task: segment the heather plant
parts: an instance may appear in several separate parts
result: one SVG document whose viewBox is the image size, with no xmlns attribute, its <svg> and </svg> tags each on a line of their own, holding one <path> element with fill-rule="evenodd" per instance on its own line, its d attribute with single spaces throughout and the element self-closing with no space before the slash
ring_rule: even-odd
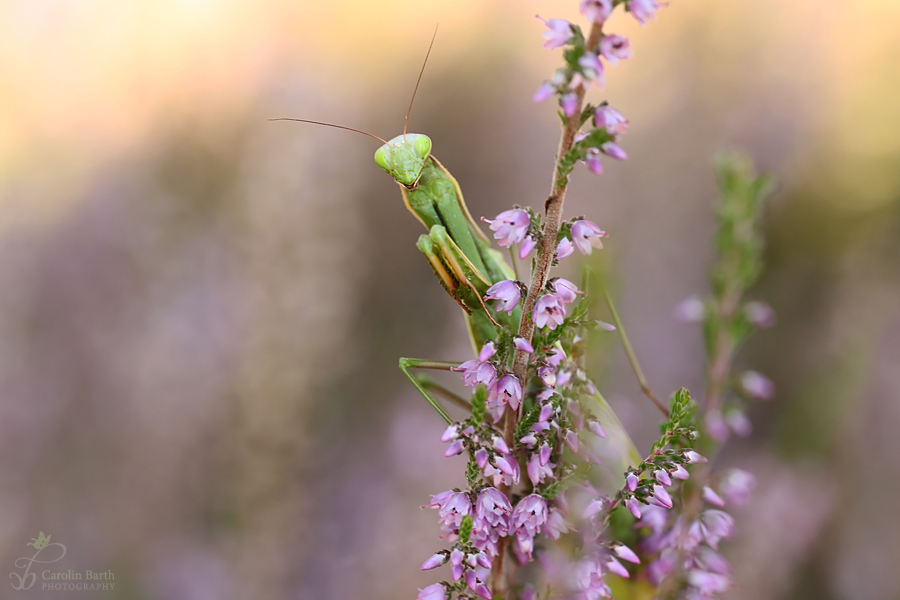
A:
<svg viewBox="0 0 900 600">
<path fill-rule="evenodd" d="M 607 159 L 627 160 L 620 143 L 630 122 L 608 103 L 585 103 L 589 87 L 603 87 L 605 69 L 631 57 L 630 41 L 603 29 L 609 15 L 619 7 L 645 25 L 661 6 L 654 0 L 582 0 L 580 9 L 590 29 L 562 19 L 544 19 L 546 48 L 562 48 L 564 64 L 536 91 L 535 102 L 557 99 L 562 130 L 551 189 L 542 213 L 517 205 L 486 221 L 497 244 L 522 260 L 533 256 L 530 278 L 522 282 L 498 254 L 480 242 L 481 233 L 466 210 L 458 184 L 430 154 L 430 140 L 415 152 L 424 165 L 413 164 L 406 154 L 411 133 L 394 139 L 379 150 L 375 161 L 398 179 L 407 205 L 431 231 L 418 242 L 442 284 L 465 311 L 476 357 L 459 364 L 401 358 L 401 367 L 448 424 L 440 440 L 448 444 L 444 456 L 467 455 L 466 488 L 435 493 L 427 507 L 437 510 L 445 546 L 424 561 L 423 571 L 448 566 L 444 579 L 420 590 L 418 600 L 498 598 L 591 600 L 610 597 L 711 598 L 730 589 L 729 564 L 719 552 L 720 542 L 734 534 L 734 521 L 725 508 L 747 502 L 754 479 L 743 470 L 714 471 L 708 461 L 731 434 L 747 435 L 751 428 L 742 406 L 746 398 L 771 398 L 773 384 L 758 372 L 733 373 L 734 352 L 755 328 L 771 326 L 775 316 L 765 303 L 743 301 L 762 268 L 758 218 L 770 181 L 754 175 L 746 158 L 725 154 L 717 160 L 719 226 L 710 298 L 691 297 L 676 308 L 680 319 L 703 323 L 708 359 L 705 398 L 700 409 L 685 387 L 675 391 L 666 407 L 648 386 L 609 293 L 603 290 L 615 326 L 591 318 L 586 274 L 580 285 L 552 274 L 552 269 L 577 250 L 585 256 L 600 248 L 607 233 L 586 217 L 564 218 L 563 207 L 570 175 L 580 163 L 599 176 Z M 660 437 L 642 459 L 626 432 L 584 369 L 584 338 L 591 329 L 617 330 L 642 389 L 664 415 Z M 412 367 L 457 370 L 471 393 L 466 399 L 408 370 Z M 435 394 L 462 406 L 468 416 L 453 422 Z M 451 180 L 456 193 L 449 201 L 435 189 Z"/>
<path fill-rule="evenodd" d="M 608 160 L 622 161 L 628 158 L 621 144 L 630 122 L 607 102 L 585 102 L 589 88 L 603 88 L 605 70 L 632 56 L 629 40 L 604 29 L 613 10 L 625 10 L 643 25 L 654 19 L 661 5 L 655 0 L 581 0 L 580 8 L 588 29 L 562 19 L 542 19 L 546 49 L 562 48 L 563 65 L 535 92 L 534 101 L 557 100 L 562 128 L 549 194 L 541 212 L 515 205 L 486 222 L 497 245 L 509 251 L 511 266 L 469 213 L 459 184 L 433 154 L 429 137 L 406 132 L 384 143 L 375 154 L 376 163 L 398 182 L 406 206 L 428 230 L 416 243 L 446 291 L 463 309 L 475 357 L 462 363 L 402 358 L 399 367 L 448 425 L 440 439 L 447 444 L 444 457 L 466 455 L 465 488 L 437 492 L 426 506 L 437 511 L 443 544 L 420 568 L 438 573 L 441 580 L 420 590 L 417 600 L 486 599 L 522 600 L 624 598 L 712 598 L 730 588 L 729 562 L 720 554 L 720 542 L 734 534 L 734 521 L 725 508 L 748 501 L 754 478 L 741 470 L 715 471 L 709 462 L 731 434 L 747 435 L 751 427 L 742 407 L 746 399 L 772 397 L 772 382 L 753 370 L 736 375 L 731 366 L 739 346 L 755 328 L 772 325 L 774 314 L 765 303 L 743 301 L 762 268 L 758 218 L 770 181 L 754 175 L 747 159 L 727 154 L 717 159 L 719 229 L 709 298 L 689 297 L 675 311 L 682 320 L 703 323 L 708 359 L 705 397 L 699 407 L 686 388 L 676 390 L 665 405 L 646 381 L 610 294 L 601 289 L 613 325 L 592 316 L 587 272 L 578 284 L 553 274 L 553 268 L 577 252 L 585 256 L 602 249 L 607 233 L 586 216 L 564 217 L 564 203 L 571 173 L 581 164 L 600 176 Z M 659 438 L 643 456 L 585 370 L 585 339 L 592 330 L 617 331 L 642 391 L 662 414 Z M 463 397 L 411 369 L 438 369 L 458 372 L 469 392 Z M 524 281 L 516 271 L 516 260 L 531 260 L 531 275 Z M 452 419 L 442 400 L 463 409 L 463 419 Z"/>
</svg>

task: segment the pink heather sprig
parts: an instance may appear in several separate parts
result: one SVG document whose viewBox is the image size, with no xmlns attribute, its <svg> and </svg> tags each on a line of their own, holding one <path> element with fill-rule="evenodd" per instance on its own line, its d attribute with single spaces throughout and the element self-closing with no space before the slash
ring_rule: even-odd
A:
<svg viewBox="0 0 900 600">
<path fill-rule="evenodd" d="M 645 570 L 661 584 L 682 569 L 679 586 L 699 598 L 728 588 L 727 565 L 717 552 L 719 542 L 733 533 L 733 520 L 722 508 L 747 499 L 753 479 L 743 472 L 729 472 L 718 479 L 706 477 L 704 468 L 699 469 L 701 510 L 685 506 L 681 484 L 706 460 L 693 446 L 697 438 L 695 406 L 684 388 L 674 395 L 665 432 L 644 461 L 627 471 L 623 487 L 611 500 L 584 481 L 584 466 L 604 463 L 589 438 L 606 439 L 606 432 L 584 399 L 597 392 L 579 364 L 588 307 L 575 283 L 548 275 L 550 267 L 574 253 L 591 254 L 607 234 L 594 223 L 581 217 L 562 221 L 562 200 L 571 170 L 581 161 L 594 173 L 603 173 L 603 159 L 627 160 L 620 143 L 630 124 L 619 111 L 605 103 L 582 107 L 586 88 L 603 85 L 606 69 L 632 56 L 627 38 L 600 30 L 618 3 L 643 24 L 654 18 L 660 4 L 653 0 L 582 0 L 581 12 L 593 26 L 587 39 L 578 26 L 561 19 L 544 20 L 546 48 L 564 48 L 565 65 L 534 94 L 537 102 L 557 95 L 566 123 L 553 186 L 543 219 L 527 208 L 513 207 L 487 222 L 497 243 L 524 259 L 537 249 L 530 285 L 511 279 L 493 282 L 483 294 L 485 309 L 500 320 L 496 337 L 482 345 L 478 357 L 454 367 L 472 392 L 469 417 L 449 425 L 442 435 L 446 457 L 467 456 L 466 487 L 435 494 L 428 507 L 436 509 L 448 547 L 425 558 L 422 570 L 449 569 L 449 578 L 420 590 L 419 600 L 446 600 L 516 596 L 510 586 L 516 577 L 510 555 L 523 564 L 542 556 L 542 567 L 550 571 L 549 547 L 563 535 L 581 536 L 581 544 L 567 566 L 561 567 L 566 595 L 582 598 L 610 597 L 606 574 L 631 577 L 628 564 L 648 563 Z M 636 551 L 611 538 L 609 516 L 620 504 L 633 514 L 643 539 Z M 741 318 L 749 325 L 761 326 L 774 320 L 772 311 L 759 303 L 742 306 Z M 771 395 L 764 377 L 742 376 L 741 387 L 750 397 Z M 591 495 L 574 516 L 569 509 L 566 492 L 574 487 Z M 721 411 L 721 421 L 734 430 L 746 428 L 733 412 Z M 518 329 L 499 313 L 522 315 Z M 534 589 L 524 588 L 521 599 L 535 598 Z"/>
<path fill-rule="evenodd" d="M 469 455 L 468 490 L 450 490 L 434 496 L 428 507 L 437 509 L 442 529 L 451 547 L 434 553 L 423 562 L 422 570 L 430 570 L 450 566 L 450 580 L 421 589 L 422 596 L 490 597 L 488 566 L 499 554 L 506 539 L 513 555 L 523 564 L 532 560 L 541 540 L 555 540 L 568 531 L 565 503 L 561 496 L 562 484 L 574 471 L 574 458 L 599 462 L 577 439 L 581 430 L 605 438 L 602 427 L 579 402 L 584 390 L 593 388 L 576 362 L 570 359 L 560 343 L 535 349 L 525 338 L 513 336 L 484 344 L 478 357 L 459 366 L 465 383 L 476 388 L 472 401 L 472 415 L 463 421 L 449 425 L 440 438 L 448 445 L 444 456 Z M 532 407 L 523 417 L 510 446 L 494 427 L 499 413 L 497 404 L 517 409 L 526 398 L 517 378 L 506 371 L 503 357 L 508 356 L 512 348 L 534 356 L 533 373 L 540 371 L 553 386 L 531 396 Z M 555 278 L 548 283 L 548 290 L 563 303 L 571 303 L 582 293 L 575 284 L 563 278 Z M 532 494 L 509 496 L 500 488 L 515 487 L 521 481 L 519 457 L 524 459 Z M 570 343 L 579 343 L 577 335 Z"/>
<path fill-rule="evenodd" d="M 634 54 L 629 40 L 621 35 L 605 32 L 596 37 L 590 37 L 591 45 L 579 26 L 562 19 L 544 19 L 537 15 L 547 28 L 543 33 L 546 48 L 565 48 L 566 67 L 557 70 L 551 78 L 543 83 L 534 95 L 534 102 L 543 102 L 556 94 L 563 115 L 570 119 L 576 117 L 581 105 L 579 91 L 595 85 L 602 88 L 605 82 L 605 62 L 614 67 Z M 604 109 L 603 113 L 614 111 L 620 122 L 608 122 L 608 114 L 597 115 L 596 111 L 607 106 L 604 102 L 600 107 L 587 106 L 582 113 L 581 122 L 588 121 L 594 115 L 594 130 L 582 134 L 560 165 L 563 169 L 561 175 L 565 177 L 575 162 L 584 162 L 593 174 L 603 174 L 602 153 L 617 160 L 627 160 L 627 154 L 616 144 L 627 124 L 617 111 Z M 616 6 L 613 0 L 582 0 L 579 11 L 593 27 L 602 28 Z M 659 8 L 665 5 L 653 0 L 628 0 L 622 4 L 642 25 L 653 19 Z"/>
<path fill-rule="evenodd" d="M 742 399 L 770 399 L 774 394 L 774 383 L 754 370 L 738 376 L 732 375 L 732 363 L 737 349 L 754 330 L 773 326 L 775 319 L 774 311 L 763 302 L 742 302 L 742 295 L 756 280 L 762 268 L 762 239 L 759 233 L 759 220 L 763 201 L 771 186 L 771 181 L 755 175 L 748 160 L 736 155 L 721 155 L 716 163 L 720 195 L 718 211 L 719 229 L 715 238 L 718 261 L 711 271 L 713 293 L 710 298 L 690 297 L 677 306 L 676 317 L 685 322 L 703 322 L 708 354 L 706 400 L 698 417 L 707 434 L 699 438 L 698 449 L 705 455 L 711 455 L 731 434 L 748 435 L 752 427 L 745 414 Z M 734 534 L 734 520 L 724 509 L 731 504 L 740 505 L 747 502 L 754 483 L 752 475 L 735 468 L 717 475 L 707 464 L 696 471 L 694 484 L 681 495 L 683 504 L 675 515 L 657 505 L 646 507 L 636 526 L 647 533 L 640 548 L 653 559 L 646 569 L 649 579 L 669 596 L 712 599 L 731 588 L 730 565 L 718 551 L 720 541 Z M 658 5 L 653 1 L 632 2 L 628 6 L 635 16 L 645 21 Z"/>
<path fill-rule="evenodd" d="M 650 455 L 637 466 L 626 471 L 625 484 L 618 494 L 615 503 L 622 503 L 636 519 L 640 519 L 644 510 L 643 505 L 651 505 L 667 510 L 673 508 L 674 502 L 666 488 L 672 487 L 677 481 L 686 480 L 689 476 L 688 465 L 703 464 L 708 460 L 690 447 L 699 435 L 693 424 L 696 411 L 696 405 L 685 388 L 681 388 L 672 397 L 669 416 L 662 437 L 654 443 Z"/>
</svg>

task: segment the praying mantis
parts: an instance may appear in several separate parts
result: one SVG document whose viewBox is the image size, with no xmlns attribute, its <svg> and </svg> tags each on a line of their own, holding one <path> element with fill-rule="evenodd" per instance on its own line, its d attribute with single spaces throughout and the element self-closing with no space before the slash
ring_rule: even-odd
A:
<svg viewBox="0 0 900 600">
<path fill-rule="evenodd" d="M 432 153 L 432 140 L 426 135 L 407 132 L 409 117 L 422 75 L 434 42 L 433 36 L 415 87 L 406 116 L 402 134 L 390 140 L 353 128 L 317 121 L 287 118 L 274 120 L 297 121 L 352 131 L 379 140 L 383 145 L 375 152 L 375 163 L 398 183 L 404 205 L 427 230 L 415 244 L 425 257 L 442 286 L 464 312 L 471 342 L 475 353 L 488 341 L 495 340 L 501 330 L 517 331 L 522 309 L 517 308 L 508 314 L 488 307 L 483 298 L 490 286 L 501 281 L 516 279 L 515 274 L 501 252 L 491 247 L 491 241 L 477 225 L 466 205 L 459 183 Z M 607 433 L 610 448 L 597 452 L 612 460 L 609 472 L 620 476 L 631 465 L 638 464 L 641 460 L 632 441 L 606 400 L 598 392 L 593 395 L 596 403 L 591 410 Z M 453 420 L 433 393 L 441 396 L 464 409 L 471 409 L 469 402 L 426 377 L 413 375 L 411 369 L 455 370 L 462 361 L 454 362 L 400 357 L 398 366 L 410 382 L 449 425 Z"/>
</svg>

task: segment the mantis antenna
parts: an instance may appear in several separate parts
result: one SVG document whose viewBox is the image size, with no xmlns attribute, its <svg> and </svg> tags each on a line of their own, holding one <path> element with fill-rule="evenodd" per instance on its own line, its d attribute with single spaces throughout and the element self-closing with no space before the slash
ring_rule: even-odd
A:
<svg viewBox="0 0 900 600">
<path fill-rule="evenodd" d="M 408 121 L 411 111 L 418 87 L 424 73 L 425 67 L 434 43 L 438 29 L 439 23 L 435 28 L 428 50 L 417 80 L 405 119 L 403 132 L 404 140 L 407 132 Z"/>
<path fill-rule="evenodd" d="M 349 127 L 323 122 L 309 120 L 290 118 L 275 118 L 268 121 L 291 121 L 315 124 L 346 130 L 362 134 L 380 141 L 387 145 L 387 141 L 373 134 L 360 130 Z"/>
</svg>

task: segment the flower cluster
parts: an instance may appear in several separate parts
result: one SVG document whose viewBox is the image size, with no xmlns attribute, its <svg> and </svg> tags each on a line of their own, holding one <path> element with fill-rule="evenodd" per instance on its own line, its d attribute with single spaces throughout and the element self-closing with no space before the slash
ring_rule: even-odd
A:
<svg viewBox="0 0 900 600">
<path fill-rule="evenodd" d="M 747 502 L 754 483 L 752 475 L 738 469 L 728 470 L 721 478 L 718 493 L 711 486 L 704 486 L 701 496 L 704 507 L 693 513 L 687 512 L 672 518 L 664 508 L 656 505 L 647 507 L 635 526 L 644 530 L 646 536 L 641 543 L 640 549 L 647 555 L 655 557 L 647 568 L 648 579 L 655 585 L 659 585 L 669 577 L 680 573 L 686 598 L 710 598 L 729 589 L 731 584 L 729 563 L 719 552 L 719 542 L 732 536 L 734 529 L 734 519 L 723 509 L 727 503 L 739 505 Z"/>
<path fill-rule="evenodd" d="M 453 546 L 434 554 L 421 567 L 427 570 L 450 564 L 451 579 L 422 589 L 419 599 L 446 598 L 453 594 L 468 599 L 470 592 L 485 599 L 493 596 L 487 585 L 490 563 L 496 559 L 504 542 L 521 565 L 533 560 L 538 539 L 555 540 L 570 531 L 567 503 L 561 493 L 574 474 L 576 462 L 602 462 L 580 438 L 580 434 L 606 438 L 606 431 L 583 403 L 584 392 L 595 393 L 593 385 L 570 353 L 580 341 L 578 335 L 551 342 L 537 336 L 537 350 L 519 336 L 500 336 L 497 341 L 487 341 L 477 357 L 458 366 L 465 384 L 474 388 L 471 416 L 449 425 L 440 438 L 448 444 L 444 456 L 469 455 L 468 490 L 453 489 L 433 496 L 428 506 L 437 510 L 444 536 Z M 516 376 L 509 372 L 507 361 L 515 349 L 530 354 L 530 385 L 527 394 Z M 510 444 L 504 438 L 498 425 L 505 411 L 523 411 Z M 556 292 L 571 302 L 578 291 L 570 281 L 555 280 Z"/>
<path fill-rule="evenodd" d="M 433 496 L 429 507 L 439 510 L 442 527 L 455 542 L 452 548 L 434 554 L 421 566 L 422 570 L 430 570 L 450 562 L 453 583 L 436 584 L 420 591 L 419 599 L 444 598 L 438 591 L 445 592 L 452 590 L 464 595 L 466 588 L 481 597 L 490 600 L 493 596 L 485 584 L 491 567 L 491 561 L 498 555 L 501 538 L 512 538 L 515 555 L 524 563 L 532 558 L 535 537 L 545 529 L 552 535 L 559 536 L 560 524 L 548 522 L 549 513 L 546 499 L 537 494 L 524 495 L 513 507 L 508 497 L 495 487 L 487 486 L 478 491 L 464 492 L 452 490 Z"/>
</svg>

